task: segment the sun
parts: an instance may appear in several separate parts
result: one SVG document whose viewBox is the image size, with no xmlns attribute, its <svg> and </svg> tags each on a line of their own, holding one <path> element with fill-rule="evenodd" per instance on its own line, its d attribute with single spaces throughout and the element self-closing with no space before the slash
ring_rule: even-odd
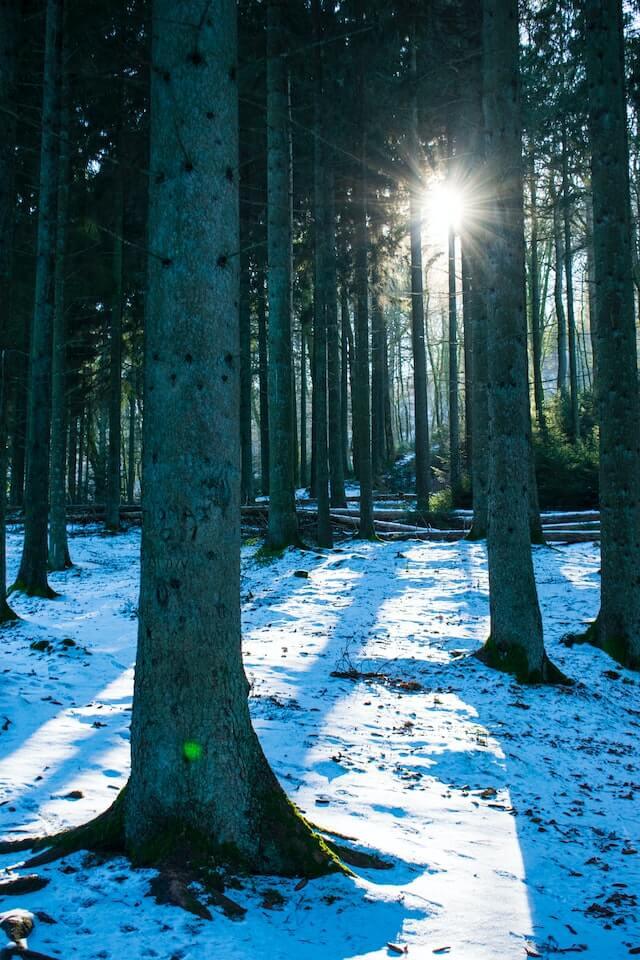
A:
<svg viewBox="0 0 640 960">
<path fill-rule="evenodd" d="M 446 237 L 451 229 L 458 233 L 461 228 L 464 217 L 464 194 L 461 188 L 445 181 L 436 181 L 426 190 L 425 205 L 425 216 L 427 227 L 435 236 Z"/>
</svg>

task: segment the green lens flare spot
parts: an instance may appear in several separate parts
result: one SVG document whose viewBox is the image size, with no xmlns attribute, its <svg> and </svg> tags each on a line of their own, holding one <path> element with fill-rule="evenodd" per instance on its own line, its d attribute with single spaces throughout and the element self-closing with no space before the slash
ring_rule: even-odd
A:
<svg viewBox="0 0 640 960">
<path fill-rule="evenodd" d="M 186 760 L 192 762 L 199 760 L 202 755 L 202 746 L 198 743 L 194 741 L 186 741 L 183 746 L 183 753 Z"/>
</svg>

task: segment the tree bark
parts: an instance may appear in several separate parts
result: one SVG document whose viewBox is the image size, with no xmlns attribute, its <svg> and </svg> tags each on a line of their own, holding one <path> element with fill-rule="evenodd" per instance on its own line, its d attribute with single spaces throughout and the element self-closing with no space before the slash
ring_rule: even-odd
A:
<svg viewBox="0 0 640 960">
<path fill-rule="evenodd" d="M 430 479 L 430 449 L 425 338 L 425 321 L 423 279 L 421 215 L 421 202 L 422 184 L 419 180 L 410 185 L 409 191 L 411 298 L 411 322 L 413 365 L 415 440 L 415 462 L 417 507 L 417 513 L 427 513 L 429 509 Z M 411 149 L 416 157 L 419 150 L 417 92 L 417 65 L 416 44 L 414 35 L 411 51 L 411 73 L 413 86 L 411 110 Z"/>
<path fill-rule="evenodd" d="M 448 335 L 449 348 L 448 352 L 449 366 L 449 428 L 450 482 L 453 506 L 457 505 L 460 492 L 459 416 L 458 356 L 457 311 L 456 278 L 456 246 L 454 229 L 450 226 L 448 237 L 448 288 L 449 292 L 448 303 L 449 326 Z"/>
<path fill-rule="evenodd" d="M 567 336 L 566 319 L 563 300 L 563 269 L 564 257 L 559 205 L 552 175 L 551 182 L 551 200 L 553 211 L 554 252 L 555 257 L 554 282 L 554 299 L 557 327 L 557 390 L 562 397 L 566 394 L 567 374 Z"/>
<path fill-rule="evenodd" d="M 70 171 L 70 111 L 68 73 L 65 61 L 68 54 L 66 41 L 67 17 L 65 12 L 62 24 L 60 133 L 58 145 L 58 180 L 54 280 L 54 297 L 51 380 L 52 387 L 51 408 L 50 501 L 48 564 L 52 571 L 64 570 L 72 565 L 68 548 L 66 521 L 66 428 L 67 414 L 66 391 L 66 335 L 65 296 L 67 225 L 69 209 Z"/>
<path fill-rule="evenodd" d="M 489 453 L 488 544 L 491 634 L 480 655 L 489 665 L 513 673 L 523 682 L 538 682 L 553 678 L 553 672 L 546 657 L 531 554 L 529 518 L 530 505 L 529 482 L 530 459 L 527 360 L 527 332 L 524 300 L 525 272 L 521 129 L 519 87 L 518 0 L 486 0 L 483 19 L 483 108 L 486 138 L 485 145 L 490 191 L 491 238 L 488 244 L 487 297 L 488 318 L 489 426 Z"/>
<path fill-rule="evenodd" d="M 15 208 L 15 154 L 16 122 L 9 112 L 13 107 L 15 98 L 18 33 L 18 19 L 15 6 L 10 0 L 3 0 L 0 4 L 0 107 L 9 108 L 3 120 L 5 133 L 0 142 L 0 303 L 3 307 L 0 311 L 0 624 L 16 618 L 6 599 L 6 485 L 7 463 L 7 356 L 9 320 L 11 309 L 11 281 Z"/>
<path fill-rule="evenodd" d="M 249 505 L 254 499 L 251 419 L 251 389 L 252 385 L 251 364 L 251 333 L 249 260 L 246 254 L 241 254 L 240 260 L 240 409 L 241 457 L 241 502 Z M 241 244 L 247 242 L 241 230 Z"/>
<path fill-rule="evenodd" d="M 638 571 L 640 564 L 640 446 L 638 424 L 640 419 L 634 310 L 623 33 L 623 14 L 621 0 L 585 0 L 587 85 L 588 89 L 593 208 L 593 234 L 595 269 L 597 391 L 600 428 L 601 611 L 588 637 L 619 661 L 640 670 L 640 592 L 638 588 Z"/>
<path fill-rule="evenodd" d="M 290 126 L 289 113 L 289 84 L 286 60 L 287 40 L 284 0 L 268 0 L 267 11 L 267 180 L 269 342 L 269 481 L 270 503 L 268 541 L 271 548 L 277 550 L 299 542 L 295 502 L 292 439 L 292 406 L 291 277 L 292 267 Z"/>
<path fill-rule="evenodd" d="M 531 210 L 530 215 L 531 227 L 530 250 L 530 309 L 532 344 L 532 355 L 534 394 L 534 402 L 537 424 L 540 430 L 544 431 L 545 427 L 544 406 L 544 394 L 542 376 L 542 349 L 539 270 L 538 239 L 537 182 L 536 176 L 535 155 L 532 148 L 529 152 L 529 183 Z"/>
<path fill-rule="evenodd" d="M 171 855 L 237 864 L 260 873 L 319 874 L 333 866 L 326 851 L 284 795 L 266 760 L 249 720 L 248 686 L 241 659 L 240 608 L 240 502 L 238 276 L 238 142 L 236 68 L 236 3 L 218 0 L 213 8 L 199 0 L 154 0 L 153 11 L 149 233 L 162 258 L 149 257 L 146 333 L 144 444 L 144 502 L 139 633 L 131 733 L 132 767 L 124 799 L 125 847 L 135 860 L 150 863 Z M 218 127 L 226 136 L 212 136 Z"/>
<path fill-rule="evenodd" d="M 27 413 L 27 466 L 25 488 L 25 533 L 20 567 L 14 587 L 31 595 L 50 597 L 54 595 L 47 581 L 50 431 L 51 423 L 51 379 L 55 259 L 61 52 L 62 32 L 62 0 L 47 0 L 39 190 L 39 196 L 34 311 L 29 362 L 29 387 Z"/>
<path fill-rule="evenodd" d="M 261 462 L 261 492 L 264 496 L 269 494 L 269 417 L 267 328 L 265 279 L 263 267 L 260 266 L 257 273 L 257 297 L 258 341 L 259 387 L 260 413 L 260 440 Z"/>
<path fill-rule="evenodd" d="M 571 205 L 569 193 L 570 188 L 568 170 L 568 150 L 566 124 L 563 124 L 562 137 L 562 182 L 563 200 L 564 258 L 566 293 L 569 366 L 570 400 L 570 423 L 571 437 L 574 442 L 580 438 L 580 427 L 577 366 L 576 326 L 575 317 L 573 282 L 573 257 L 571 231 Z"/>
<path fill-rule="evenodd" d="M 335 220 L 335 181 L 333 167 L 333 160 L 329 156 L 325 171 L 327 199 L 327 278 L 326 287 L 328 406 L 328 433 L 331 506 L 338 507 L 345 505 L 345 481 L 343 455 L 344 446 L 343 441 L 341 349 L 338 316 L 338 297 Z"/>
</svg>

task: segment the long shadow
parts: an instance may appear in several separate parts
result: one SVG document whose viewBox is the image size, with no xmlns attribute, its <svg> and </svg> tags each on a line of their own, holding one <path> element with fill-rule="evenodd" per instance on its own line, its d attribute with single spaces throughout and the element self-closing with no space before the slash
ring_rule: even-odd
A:
<svg viewBox="0 0 640 960">
<path fill-rule="evenodd" d="M 38 833 L 47 821 L 33 820 L 33 813 L 59 794 L 77 787 L 84 771 L 96 765 L 96 754 L 106 753 L 122 743 L 126 725 L 119 704 L 124 700 L 130 702 L 131 670 L 135 645 L 128 633 L 135 631 L 130 579 L 113 577 L 113 568 L 125 570 L 136 558 L 136 548 L 122 550 L 123 542 L 102 545 L 97 553 L 90 541 L 72 543 L 81 559 L 78 566 L 50 578 L 60 597 L 51 601 L 18 596 L 12 601 L 22 620 L 3 630 L 3 654 L 8 665 L 0 696 L 0 716 L 2 720 L 0 770 L 0 831 L 7 836 L 30 831 L 29 822 Z M 91 575 L 105 563 L 104 550 L 122 551 L 118 563 L 111 556 L 107 561 L 110 590 Z M 14 533 L 8 537 L 10 575 L 19 560 L 20 537 Z M 54 804 L 52 827 L 58 827 L 66 803 Z M 89 797 L 77 803 L 76 819 L 84 819 L 87 804 L 96 799 Z M 111 767 L 104 766 L 112 786 L 119 781 Z M 122 609 L 130 609 L 131 628 L 122 622 Z M 32 643 L 49 643 L 49 650 L 31 649 Z M 96 604 L 96 590 L 104 589 L 104 599 Z M 102 797 L 107 804 L 111 790 Z"/>
</svg>

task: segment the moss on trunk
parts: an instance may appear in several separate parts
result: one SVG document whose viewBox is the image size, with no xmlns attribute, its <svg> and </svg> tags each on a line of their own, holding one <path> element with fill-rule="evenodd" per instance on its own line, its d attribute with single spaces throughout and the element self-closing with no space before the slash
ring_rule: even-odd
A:
<svg viewBox="0 0 640 960">
<path fill-rule="evenodd" d="M 544 653 L 541 667 L 534 667 L 530 665 L 526 647 L 515 644 L 503 645 L 497 644 L 490 635 L 484 646 L 475 655 L 486 665 L 494 669 L 513 675 L 520 684 L 530 684 L 570 685 L 574 683 L 560 671 Z"/>
</svg>

